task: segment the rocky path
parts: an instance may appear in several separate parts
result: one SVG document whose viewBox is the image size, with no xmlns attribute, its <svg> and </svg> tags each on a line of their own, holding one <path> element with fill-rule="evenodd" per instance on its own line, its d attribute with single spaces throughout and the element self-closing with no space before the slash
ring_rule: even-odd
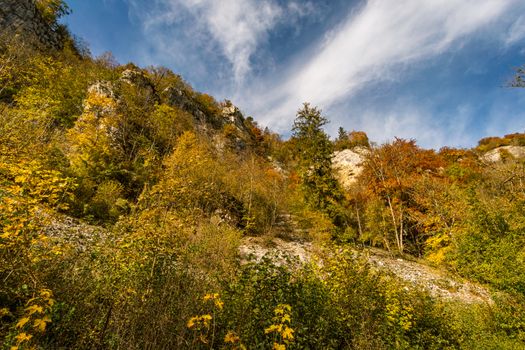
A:
<svg viewBox="0 0 525 350">
<path fill-rule="evenodd" d="M 442 270 L 431 267 L 422 263 L 393 257 L 388 252 L 374 248 L 367 251 L 368 258 L 371 263 L 378 268 L 388 270 L 400 278 L 415 285 L 419 285 L 425 288 L 434 296 L 446 299 L 460 301 L 466 303 L 493 303 L 489 291 L 482 286 L 462 279 L 458 276 L 454 276 Z"/>
<path fill-rule="evenodd" d="M 466 303 L 492 303 L 489 291 L 482 286 L 462 279 L 457 276 L 453 276 L 446 272 L 429 266 L 419 262 L 393 257 L 388 252 L 375 248 L 360 251 L 356 250 L 356 254 L 363 254 L 374 267 L 391 272 L 399 278 L 412 284 L 421 286 L 429 291 L 434 296 L 449 300 L 460 301 Z M 251 260 L 260 261 L 264 255 L 269 255 L 278 264 L 285 264 L 287 255 L 301 262 L 308 262 L 314 253 L 313 244 L 294 241 L 286 241 L 279 238 L 247 237 L 243 240 L 240 250 L 241 257 L 246 261 Z"/>
</svg>

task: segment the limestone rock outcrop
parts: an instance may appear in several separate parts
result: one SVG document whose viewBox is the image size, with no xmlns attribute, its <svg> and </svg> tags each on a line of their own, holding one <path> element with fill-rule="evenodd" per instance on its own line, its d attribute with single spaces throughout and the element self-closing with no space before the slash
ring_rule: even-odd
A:
<svg viewBox="0 0 525 350">
<path fill-rule="evenodd" d="M 347 189 L 357 181 L 357 177 L 362 171 L 363 167 L 363 163 L 369 151 L 367 148 L 361 147 L 353 147 L 355 148 L 334 152 L 332 160 L 332 166 L 335 172 L 335 176 L 342 186 Z"/>
<path fill-rule="evenodd" d="M 222 108 L 221 113 L 224 119 L 223 122 L 227 124 L 231 124 L 235 126 L 239 131 L 244 132 L 246 128 L 244 122 L 244 117 L 238 107 L 234 105 L 229 101 L 227 101 L 222 104 Z"/>
<path fill-rule="evenodd" d="M 170 86 L 162 91 L 162 95 L 163 99 L 168 105 L 175 106 L 184 110 L 190 110 L 192 105 L 191 98 L 185 90 L 174 86 Z"/>
<path fill-rule="evenodd" d="M 151 93 L 154 93 L 155 91 L 153 84 L 150 80 L 144 73 L 144 72 L 139 69 L 132 69 L 128 68 L 122 72 L 120 77 L 120 81 L 133 85 L 139 88 L 147 90 Z"/>
<path fill-rule="evenodd" d="M 505 155 L 508 155 L 514 158 L 518 159 L 525 158 L 525 146 L 501 146 L 489 151 L 482 156 L 482 160 L 488 162 L 498 162 L 504 159 Z"/>
</svg>

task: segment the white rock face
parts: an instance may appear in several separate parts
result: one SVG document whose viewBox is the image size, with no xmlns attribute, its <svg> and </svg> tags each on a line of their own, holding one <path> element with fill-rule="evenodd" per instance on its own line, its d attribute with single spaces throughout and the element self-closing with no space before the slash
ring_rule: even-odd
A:
<svg viewBox="0 0 525 350">
<path fill-rule="evenodd" d="M 361 147 L 354 147 L 356 148 L 334 152 L 334 155 L 332 159 L 332 164 L 336 177 L 344 188 L 348 188 L 357 181 L 357 177 L 362 171 L 363 167 L 362 165 L 369 151 L 368 149 Z"/>
<path fill-rule="evenodd" d="M 490 292 L 482 286 L 459 278 L 453 275 L 420 263 L 392 257 L 390 253 L 376 248 L 371 248 L 361 251 L 355 249 L 354 254 L 355 258 L 365 257 L 373 269 L 392 273 L 398 278 L 409 283 L 409 285 L 418 286 L 428 290 L 430 294 L 437 298 L 458 301 L 469 304 L 480 303 L 493 304 Z M 292 267 L 313 261 L 320 266 L 324 263 L 317 247 L 309 242 L 287 241 L 277 238 L 270 239 L 262 237 L 244 237 L 239 248 L 242 264 L 251 262 L 260 263 L 265 256 L 278 266 Z M 337 254 L 337 249 L 329 254 Z M 286 258 L 289 257 L 295 259 L 291 261 Z"/>
<path fill-rule="evenodd" d="M 312 247 L 312 243 L 306 242 L 285 241 L 279 238 L 274 238 L 265 243 L 263 237 L 247 237 L 242 240 L 239 250 L 242 260 L 245 263 L 251 261 L 258 263 L 262 262 L 262 257 L 266 256 L 270 258 L 275 264 L 279 266 L 288 264 L 286 257 L 290 257 L 296 259 L 301 263 L 308 263 L 311 259 Z"/>
<path fill-rule="evenodd" d="M 497 162 L 502 160 L 501 152 L 507 152 L 515 158 L 525 158 L 525 146 L 501 146 L 503 147 L 498 147 L 488 152 L 482 156 L 482 160 L 489 162 Z"/>
<path fill-rule="evenodd" d="M 108 98 L 115 99 L 115 95 L 114 93 L 112 84 L 108 82 L 104 81 L 100 81 L 88 87 L 88 93 L 91 94 L 96 94 L 100 96 Z"/>
<path fill-rule="evenodd" d="M 232 118 L 238 110 L 238 109 L 236 106 L 232 105 L 227 105 L 222 108 L 222 114 L 226 117 Z M 232 119 L 232 120 L 233 121 L 235 119 Z"/>
<path fill-rule="evenodd" d="M 92 85 L 88 88 L 88 95 L 106 99 L 108 100 L 105 102 L 112 102 L 102 105 L 99 103 L 94 104 L 94 105 L 89 102 L 89 98 L 83 101 L 84 113 L 90 113 L 94 114 L 97 118 L 101 118 L 108 115 L 116 113 L 116 108 L 117 102 L 115 94 L 113 90 L 113 86 L 108 82 L 102 81 L 96 83 Z M 78 119 L 82 119 L 82 116 Z"/>
</svg>

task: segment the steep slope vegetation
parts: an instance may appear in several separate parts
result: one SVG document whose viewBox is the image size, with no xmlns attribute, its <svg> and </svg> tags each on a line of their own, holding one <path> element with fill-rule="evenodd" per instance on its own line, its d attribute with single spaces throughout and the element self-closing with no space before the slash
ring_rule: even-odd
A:
<svg viewBox="0 0 525 350">
<path fill-rule="evenodd" d="M 472 150 L 421 150 L 413 141 L 399 140 L 372 148 L 364 132 L 343 133 L 332 143 L 321 127 L 327 121 L 317 109 L 306 104 L 298 113 L 293 136 L 288 142 L 260 126 L 228 101 L 218 102 L 207 94 L 196 92 L 178 75 L 163 67 L 140 68 L 132 64 L 120 65 L 109 55 L 94 59 L 63 30 L 60 45 L 46 45 L 29 23 L 15 35 L 2 35 L 0 45 L 0 309 L 0 336 L 3 349 L 43 348 L 172 349 L 224 348 L 275 349 L 454 349 L 458 348 L 515 349 L 525 343 L 523 264 L 524 214 L 523 161 L 509 156 L 485 169 L 478 155 Z M 426 290 L 397 276 L 416 263 L 395 263 L 395 255 L 420 258 L 484 284 L 493 291 L 488 303 L 465 303 L 435 297 Z M 269 257 L 241 261 L 239 250 L 248 238 L 271 245 L 277 242 L 291 251 L 302 244 L 312 248 L 312 259 L 300 263 L 285 255 L 277 263 Z M 332 151 L 357 146 L 368 149 L 361 153 L 362 171 L 343 189 L 332 174 Z M 66 12 L 63 1 L 41 1 L 26 3 L 56 31 L 56 18 Z M 390 269 L 378 269 L 355 250 L 362 245 L 387 249 L 383 261 L 391 261 Z"/>
</svg>

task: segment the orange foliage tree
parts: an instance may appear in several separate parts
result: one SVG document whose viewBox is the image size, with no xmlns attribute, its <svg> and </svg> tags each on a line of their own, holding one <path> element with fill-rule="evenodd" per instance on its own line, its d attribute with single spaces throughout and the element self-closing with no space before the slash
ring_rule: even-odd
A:
<svg viewBox="0 0 525 350">
<path fill-rule="evenodd" d="M 364 170 L 359 181 L 364 182 L 365 190 L 370 198 L 379 198 L 386 206 L 391 223 L 390 227 L 393 232 L 396 248 L 402 254 L 405 249 L 405 240 L 407 236 L 411 237 L 413 242 L 417 240 L 417 229 L 412 219 L 420 209 L 414 199 L 414 185 L 423 178 L 429 176 L 440 177 L 440 170 L 444 165 L 443 160 L 432 150 L 424 150 L 417 146 L 414 140 L 406 140 L 397 138 L 392 142 L 386 143 L 370 152 L 364 164 Z"/>
</svg>

